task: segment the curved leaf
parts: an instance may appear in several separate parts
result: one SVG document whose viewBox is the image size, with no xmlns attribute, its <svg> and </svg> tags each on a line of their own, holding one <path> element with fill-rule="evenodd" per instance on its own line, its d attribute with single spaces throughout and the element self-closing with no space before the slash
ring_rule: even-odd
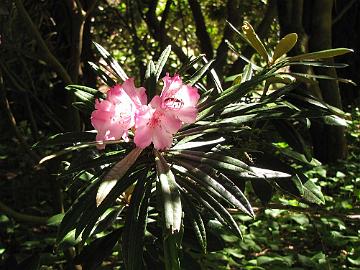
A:
<svg viewBox="0 0 360 270">
<path fill-rule="evenodd" d="M 295 33 L 290 33 L 281 39 L 277 45 L 274 50 L 274 53 L 272 59 L 272 63 L 273 63 L 279 58 L 291 50 L 295 45 L 297 41 L 298 37 L 299 36 Z"/>
<path fill-rule="evenodd" d="M 352 49 L 344 48 L 334 48 L 336 49 L 331 49 L 314 52 L 308 53 L 303 54 L 287 58 L 291 62 L 305 60 L 313 60 L 327 58 L 331 58 L 337 56 L 344 55 L 342 54 L 352 53 L 353 51 Z"/>
<path fill-rule="evenodd" d="M 268 64 L 269 60 L 269 56 L 266 49 L 264 44 L 262 42 L 258 36 L 255 32 L 251 24 L 246 21 L 245 21 L 242 27 L 243 32 L 249 43 L 262 57 Z"/>
</svg>

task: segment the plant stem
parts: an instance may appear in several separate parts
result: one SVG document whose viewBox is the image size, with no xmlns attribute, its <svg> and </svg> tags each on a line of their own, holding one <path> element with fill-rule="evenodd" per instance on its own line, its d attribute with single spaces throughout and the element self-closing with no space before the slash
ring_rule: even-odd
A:
<svg viewBox="0 0 360 270">
<path fill-rule="evenodd" d="M 13 218 L 18 221 L 23 222 L 33 223 L 38 224 L 47 224 L 47 222 L 49 218 L 47 217 L 43 217 L 30 215 L 21 213 L 14 210 L 6 205 L 2 202 L 0 200 L 0 212 L 4 213 L 5 215 Z"/>
</svg>

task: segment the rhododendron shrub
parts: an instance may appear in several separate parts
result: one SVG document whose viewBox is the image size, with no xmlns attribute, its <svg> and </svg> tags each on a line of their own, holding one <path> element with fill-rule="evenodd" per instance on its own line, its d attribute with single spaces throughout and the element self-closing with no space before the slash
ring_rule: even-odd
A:
<svg viewBox="0 0 360 270">
<path fill-rule="evenodd" d="M 91 116 L 91 122 L 93 126 L 97 131 L 96 141 L 100 141 L 97 148 L 102 149 L 106 148 L 103 141 L 116 140 L 122 138 L 126 141 L 129 141 L 128 134 L 128 130 L 135 127 L 134 143 L 141 148 L 145 148 L 152 143 L 156 149 L 161 150 L 170 148 L 173 140 L 173 135 L 181 128 L 184 123 L 190 124 L 195 122 L 197 114 L 197 110 L 196 106 L 200 97 L 197 88 L 182 83 L 180 76 L 176 74 L 172 78 L 167 73 L 163 79 L 164 85 L 160 95 L 155 95 L 149 104 L 146 104 L 147 98 L 146 93 L 146 89 L 142 87 L 138 88 L 135 87 L 133 78 L 128 79 L 122 84 L 115 85 L 107 92 L 106 99 L 101 101 L 96 100 L 95 109 Z"/>
<path fill-rule="evenodd" d="M 182 242 L 190 237 L 183 237 L 183 233 L 193 232 L 190 246 L 196 254 L 207 253 L 207 237 L 215 227 L 241 237 L 243 232 L 228 209 L 254 218 L 253 208 L 244 194 L 245 187 L 251 188 L 264 205 L 270 201 L 274 190 L 283 191 L 295 198 L 303 197 L 304 201 L 320 204 L 325 201 L 319 187 L 291 165 L 297 160 L 310 166 L 312 162 L 309 147 L 296 129 L 301 127 L 304 131 L 313 117 L 318 121 L 332 120 L 335 124 L 343 122 L 323 103 L 310 96 L 301 96 L 297 84 L 290 83 L 297 79 L 282 81 L 277 72 L 292 63 L 311 59 L 314 55 L 318 58 L 335 56 L 348 51 L 344 49 L 327 51 L 292 57 L 280 57 L 287 50 L 281 43 L 281 52 L 274 53 L 275 57 L 262 68 L 251 63 L 245 68 L 243 73 L 235 76 L 233 85 L 223 90 L 215 71 L 211 69 L 212 61 L 208 61 L 201 56 L 195 58 L 171 75 L 162 72 L 170 53 L 170 47 L 166 48 L 155 63 L 151 59 L 147 66 L 143 86 L 135 87 L 134 78 L 129 78 L 116 61 L 100 44 L 94 44 L 108 66 L 105 70 L 98 66 L 95 71 L 110 87 L 104 95 L 97 90 L 83 86 L 68 86 L 69 90 L 74 91 L 86 113 L 91 112 L 91 123 L 97 133 L 87 132 L 60 134 L 49 139 L 53 145 L 70 142 L 71 146 L 47 157 L 43 161 L 74 151 L 78 152 L 76 161 L 67 163 L 62 178 L 68 179 L 69 187 L 79 186 L 79 195 L 62 219 L 58 234 L 59 242 L 70 234 L 87 245 L 78 256 L 86 259 L 86 254 L 96 254 L 93 270 L 109 255 L 110 249 L 119 243 L 121 247 L 121 258 L 127 270 L 145 269 L 145 265 L 158 265 L 153 269 L 162 269 L 164 263 L 166 269 L 181 269 L 181 256 L 189 251 L 182 248 Z M 247 33 L 252 29 L 247 27 L 245 32 L 249 37 L 249 42 L 257 50 L 261 42 L 254 33 Z M 271 169 L 258 168 L 263 156 L 279 166 Z M 268 90 L 271 83 L 280 81 L 285 85 L 275 90 Z M 288 148 L 279 147 L 274 143 L 277 138 L 283 138 Z M 87 149 L 96 146 L 103 150 L 107 144 L 111 144 L 103 151 L 94 151 Z M 109 232 L 106 236 L 99 237 L 99 232 Z M 190 75 L 182 71 L 196 69 Z M 197 239 L 198 247 L 194 244 L 193 238 Z M 163 254 L 154 257 L 162 249 Z"/>
</svg>

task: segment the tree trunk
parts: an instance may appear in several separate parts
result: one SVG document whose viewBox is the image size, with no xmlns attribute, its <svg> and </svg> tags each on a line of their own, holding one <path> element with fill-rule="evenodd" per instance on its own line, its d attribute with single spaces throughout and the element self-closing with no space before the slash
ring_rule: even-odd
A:
<svg viewBox="0 0 360 270">
<path fill-rule="evenodd" d="M 285 0 L 278 0 L 278 14 L 281 31 L 281 37 L 292 32 L 296 32 L 299 37 L 297 44 L 289 54 L 293 55 L 305 53 L 309 51 L 314 51 L 332 48 L 331 39 L 332 32 L 331 25 L 331 19 L 333 0 L 295 0 L 291 1 Z M 346 157 L 346 145 L 344 129 L 340 127 L 329 126 L 322 123 L 312 122 L 311 132 L 313 144 L 314 156 L 323 162 L 327 163 L 342 159 Z M 323 80 L 319 80 L 318 84 L 306 85 L 305 89 L 308 89 L 312 94 L 333 106 L 341 108 L 341 100 L 337 81 Z M 311 74 L 327 75 L 333 77 L 338 77 L 334 68 L 320 69 L 313 70 L 311 67 L 299 66 L 297 67 L 292 67 L 292 71 Z M 327 61 L 333 63 L 332 59 Z"/>
<path fill-rule="evenodd" d="M 349 64 L 349 68 L 339 69 L 337 71 L 339 77 L 353 80 L 358 85 L 346 84 L 341 84 L 340 89 L 343 107 L 346 110 L 353 106 L 353 107 L 360 106 L 360 35 L 352 30 L 360 29 L 360 1 L 356 0 L 336 1 L 333 11 L 333 22 L 332 20 L 333 28 L 333 47 L 345 47 L 354 49 L 354 53 L 345 55 L 336 59 L 341 63 L 345 63 Z"/>
<path fill-rule="evenodd" d="M 323 50 L 332 48 L 332 16 L 333 0 L 314 0 L 312 6 L 311 35 L 309 46 L 311 51 Z M 314 145 L 314 153 L 320 160 L 327 163 L 336 161 L 336 160 L 345 158 L 347 153 L 347 148 L 344 127 L 324 125 L 321 127 L 316 127 L 315 136 L 317 141 Z M 340 92 L 338 82 L 334 80 L 319 80 L 319 84 L 324 101 L 329 104 L 338 108 L 342 109 Z M 325 75 L 336 78 L 337 74 L 335 68 L 318 68 L 314 71 L 320 75 Z M 334 63 L 333 59 L 326 59 L 325 61 L 330 64 Z"/>
</svg>

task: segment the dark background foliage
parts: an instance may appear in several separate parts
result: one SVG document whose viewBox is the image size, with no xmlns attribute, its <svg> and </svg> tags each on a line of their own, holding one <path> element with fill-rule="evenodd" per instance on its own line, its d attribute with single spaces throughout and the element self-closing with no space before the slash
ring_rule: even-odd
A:
<svg viewBox="0 0 360 270">
<path fill-rule="evenodd" d="M 265 1 L 241 0 L 169 0 L 165 1 L 127 0 L 32 1 L 22 0 L 2 0 L 0 4 L 0 131 L 0 267 L 11 269 L 21 261 L 24 265 L 37 265 L 39 253 L 43 264 L 56 269 L 77 268 L 77 263 L 72 261 L 74 249 L 54 248 L 56 227 L 44 225 L 43 216 L 51 216 L 66 211 L 76 195 L 76 185 L 62 193 L 63 184 L 58 172 L 65 164 L 58 158 L 42 166 L 37 165 L 40 159 L 58 148 L 44 149 L 32 148 L 33 144 L 46 137 L 61 132 L 91 130 L 89 115 L 71 106 L 76 97 L 64 87 L 69 84 L 81 84 L 100 89 L 106 87 L 87 62 L 98 62 L 100 58 L 93 45 L 93 41 L 100 43 L 116 58 L 131 77 L 135 77 L 139 86 L 144 77 L 147 60 L 156 59 L 167 45 L 171 45 L 173 51 L 167 64 L 167 70 L 172 72 L 194 55 L 203 54 L 209 59 L 216 59 L 213 66 L 224 85 L 230 84 L 225 78 L 242 72 L 246 63 L 228 48 L 227 39 L 238 46 L 244 56 L 260 63 L 260 59 L 246 42 L 238 39 L 226 20 L 239 29 L 245 19 L 251 23 L 262 40 L 271 48 L 286 34 L 296 32 L 300 40 L 290 54 L 297 54 L 338 47 L 353 48 L 355 53 L 336 58 L 336 62 L 346 63 L 350 66 L 345 69 L 297 67 L 291 71 L 350 79 L 359 85 L 359 50 L 360 2 L 355 0 L 271 0 Z M 359 259 L 357 222 L 347 216 L 359 213 L 359 115 L 360 93 L 359 86 L 321 79 L 316 84 L 304 83 L 303 89 L 333 106 L 348 112 L 348 120 L 353 121 L 347 133 L 344 128 L 318 124 L 313 125 L 307 139 L 311 143 L 314 156 L 325 164 L 305 172 L 323 186 L 326 196 L 326 209 L 294 214 L 297 203 L 279 196 L 269 208 L 282 208 L 272 212 L 266 212 L 259 203 L 258 218 L 254 222 L 238 216 L 248 234 L 242 243 L 221 231 L 214 234 L 221 237 L 224 249 L 204 257 L 193 253 L 188 259 L 202 262 L 203 269 L 229 267 L 279 265 L 327 269 L 338 266 L 355 268 L 360 265 Z M 116 254 L 108 260 L 108 265 L 117 265 Z M 263 164 L 271 166 L 271 161 L 264 160 Z M 304 254 L 296 255 L 296 251 L 304 251 Z"/>
</svg>

